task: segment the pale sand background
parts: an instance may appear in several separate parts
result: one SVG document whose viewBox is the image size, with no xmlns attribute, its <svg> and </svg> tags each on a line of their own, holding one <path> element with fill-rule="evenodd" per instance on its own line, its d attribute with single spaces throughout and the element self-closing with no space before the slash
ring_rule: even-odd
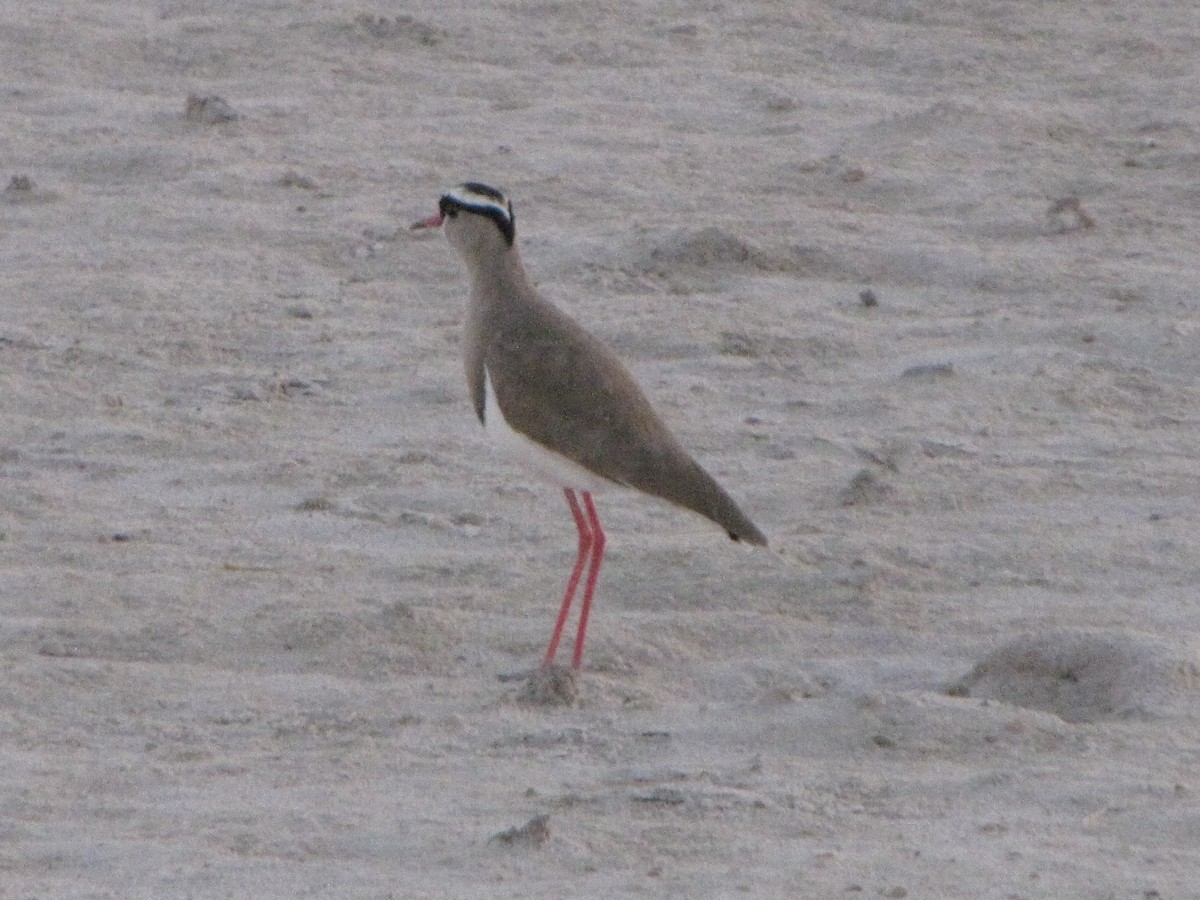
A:
<svg viewBox="0 0 1200 900">
<path fill-rule="evenodd" d="M 1200 613 L 1200 22 L 1193 2 L 815 2 L 398 4 L 117 1 L 3 5 L 2 183 L 24 174 L 0 204 L 0 897 L 665 897 L 1200 898 L 1200 728 L 1195 641 Z M 439 187 L 469 176 L 502 185 L 515 197 L 527 263 L 546 291 L 619 349 L 680 435 L 773 537 L 772 553 L 736 547 L 705 521 L 618 491 L 599 498 L 612 536 L 579 708 L 524 707 L 500 676 L 538 662 L 575 541 L 558 492 L 481 453 L 456 351 L 465 273 L 439 234 L 411 237 L 403 226 L 432 212 Z M 185 97 L 220 94 L 241 116 L 227 125 L 185 121 Z M 491 838 L 545 813 L 548 841 Z M 964 683 L 973 666 L 1010 640 L 1025 641 Z M 1072 209 L 1048 216 L 1053 201 L 1076 196 L 1094 228 Z"/>
</svg>

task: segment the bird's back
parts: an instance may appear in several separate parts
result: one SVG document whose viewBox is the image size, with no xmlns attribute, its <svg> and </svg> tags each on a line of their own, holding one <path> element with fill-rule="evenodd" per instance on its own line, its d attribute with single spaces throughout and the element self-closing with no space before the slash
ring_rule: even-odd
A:
<svg viewBox="0 0 1200 900">
<path fill-rule="evenodd" d="M 575 321 L 538 296 L 517 309 L 509 309 L 485 335 L 484 365 L 502 415 L 513 430 L 564 456 L 596 475 L 650 494 L 708 517 L 726 530 L 733 539 L 764 545 L 767 539 L 714 479 L 684 450 L 652 408 L 643 391 L 614 353 Z"/>
</svg>

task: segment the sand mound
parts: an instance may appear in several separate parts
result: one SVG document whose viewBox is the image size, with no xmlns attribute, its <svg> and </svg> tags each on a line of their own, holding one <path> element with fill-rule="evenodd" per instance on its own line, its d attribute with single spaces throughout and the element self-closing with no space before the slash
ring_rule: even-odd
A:
<svg viewBox="0 0 1200 900">
<path fill-rule="evenodd" d="M 1049 711 L 1070 722 L 1091 722 L 1114 718 L 1162 714 L 1200 684 L 1200 662 L 1194 652 L 1184 652 L 1162 641 L 1123 631 L 1066 630 L 1018 638 L 992 652 L 950 690 L 951 694 L 999 700 L 1014 705 Z"/>
<path fill-rule="evenodd" d="M 636 262 L 636 268 L 643 273 L 666 278 L 723 275 L 784 274 L 809 276 L 840 271 L 841 267 L 826 253 L 814 247 L 792 246 L 764 249 L 716 225 L 698 229 L 677 229 L 652 241 L 649 250 L 643 252 Z"/>
<path fill-rule="evenodd" d="M 751 244 L 728 232 L 715 226 L 711 226 L 698 230 L 685 229 L 673 232 L 655 244 L 649 251 L 646 268 L 668 272 L 683 269 L 728 269 L 759 270 L 771 268 L 769 257 Z"/>
</svg>

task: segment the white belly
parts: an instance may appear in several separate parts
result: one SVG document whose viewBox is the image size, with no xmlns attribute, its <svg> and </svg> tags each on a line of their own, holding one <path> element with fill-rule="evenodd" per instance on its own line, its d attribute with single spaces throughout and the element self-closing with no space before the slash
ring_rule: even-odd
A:
<svg viewBox="0 0 1200 900">
<path fill-rule="evenodd" d="M 499 407 L 489 377 L 485 372 L 485 432 L 487 444 L 492 452 L 523 467 L 541 481 L 562 488 L 594 491 L 613 486 L 613 482 L 596 475 L 575 463 L 517 432 L 507 424 Z"/>
</svg>

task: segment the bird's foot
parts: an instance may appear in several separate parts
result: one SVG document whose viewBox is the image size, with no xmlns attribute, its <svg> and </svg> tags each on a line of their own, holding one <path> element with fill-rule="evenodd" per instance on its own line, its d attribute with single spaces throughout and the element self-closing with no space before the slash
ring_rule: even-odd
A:
<svg viewBox="0 0 1200 900">
<path fill-rule="evenodd" d="M 578 701 L 578 670 L 565 666 L 553 665 L 545 665 L 529 674 L 517 698 L 522 702 L 534 705 L 557 706 L 574 706 Z"/>
</svg>

